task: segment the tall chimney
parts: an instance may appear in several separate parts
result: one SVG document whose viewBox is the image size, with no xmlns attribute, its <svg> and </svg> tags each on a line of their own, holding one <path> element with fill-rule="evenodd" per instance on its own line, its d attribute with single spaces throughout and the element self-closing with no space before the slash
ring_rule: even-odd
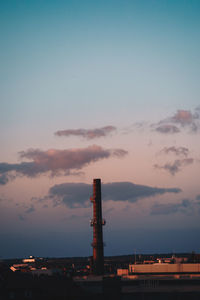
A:
<svg viewBox="0 0 200 300">
<path fill-rule="evenodd" d="M 104 271 L 104 250 L 102 225 L 105 225 L 105 220 L 102 219 L 102 215 L 101 194 L 101 179 L 94 179 L 93 182 L 93 196 L 90 198 L 93 204 L 93 218 L 91 221 L 91 226 L 93 226 L 93 244 L 92 242 L 93 250 L 93 263 L 92 270 L 93 274 L 98 275 L 103 275 Z"/>
</svg>

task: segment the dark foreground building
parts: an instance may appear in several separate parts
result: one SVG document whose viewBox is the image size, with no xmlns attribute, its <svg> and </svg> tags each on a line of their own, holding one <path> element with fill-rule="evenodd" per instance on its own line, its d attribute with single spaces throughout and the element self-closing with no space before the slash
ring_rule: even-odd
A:
<svg viewBox="0 0 200 300">
<path fill-rule="evenodd" d="M 96 299 L 102 300 L 106 299 L 127 300 L 200 300 L 200 279 L 171 279 L 167 278 L 163 279 L 152 279 L 150 275 L 149 277 L 141 279 L 135 280 L 122 280 L 117 277 L 110 278 L 112 277 L 96 278 L 91 278 L 79 284 L 84 290 L 89 292 L 89 299 Z"/>
<path fill-rule="evenodd" d="M 44 275 L 38 276 L 34 276 L 30 273 L 16 272 L 11 271 L 1 264 L 0 267 L 0 299 L 3 300 L 15 299 L 16 300 L 72 300 L 85 299 L 81 296 L 86 296 L 87 292 L 83 291 L 80 286 L 76 285 L 73 280 L 65 276 L 48 276 Z"/>
</svg>

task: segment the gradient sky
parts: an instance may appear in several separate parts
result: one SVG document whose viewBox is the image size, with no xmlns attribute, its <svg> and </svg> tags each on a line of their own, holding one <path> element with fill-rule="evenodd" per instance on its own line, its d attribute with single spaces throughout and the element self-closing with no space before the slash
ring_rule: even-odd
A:
<svg viewBox="0 0 200 300">
<path fill-rule="evenodd" d="M 0 234 L 1 244 L 0 257 L 49 256 L 91 256 L 92 229 L 88 226 L 93 210 L 88 200 L 91 195 L 93 178 L 102 178 L 103 214 L 108 223 L 104 226 L 105 255 L 159 252 L 200 251 L 199 235 L 200 231 L 200 187 L 199 183 L 200 165 L 200 0 L 175 0 L 75 1 L 53 0 L 0 1 L 0 28 L 1 34 L 0 67 L 0 145 Z"/>
</svg>

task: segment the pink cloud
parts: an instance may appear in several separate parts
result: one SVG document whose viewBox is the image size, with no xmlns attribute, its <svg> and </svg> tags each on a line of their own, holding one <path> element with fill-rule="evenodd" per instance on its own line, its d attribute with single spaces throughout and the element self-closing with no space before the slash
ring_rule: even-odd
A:
<svg viewBox="0 0 200 300">
<path fill-rule="evenodd" d="M 172 121 L 178 123 L 182 126 L 184 126 L 190 124 L 194 121 L 195 117 L 195 115 L 193 115 L 190 111 L 186 110 L 178 110 L 175 115 L 171 118 Z"/>
<path fill-rule="evenodd" d="M 181 110 L 183 109 L 177 110 L 177 111 L 173 116 L 162 120 L 156 124 L 152 124 L 151 127 L 156 131 L 165 134 L 170 134 L 179 133 L 181 127 L 184 128 L 188 128 L 191 132 L 195 133 L 196 132 L 200 129 L 200 109 L 196 108 L 193 113 L 189 110 Z"/>
<path fill-rule="evenodd" d="M 124 157 L 128 152 L 122 149 L 103 149 L 101 146 L 93 145 L 86 148 L 79 148 L 60 150 L 55 149 L 51 149 L 44 151 L 37 149 L 28 149 L 30 150 L 20 152 L 20 158 L 25 158 L 32 161 L 28 162 L 22 162 L 18 164 L 0 163 L 0 176 L 6 176 L 7 179 L 9 174 L 14 172 L 17 175 L 21 175 L 30 177 L 34 177 L 40 174 L 50 172 L 53 176 L 61 174 L 68 175 L 74 170 L 80 170 L 85 166 L 89 164 L 97 161 L 103 159 L 109 158 L 114 156 L 119 158 L 120 157 Z M 2 183 L 3 184 L 7 183 L 7 181 L 3 180 Z"/>
</svg>

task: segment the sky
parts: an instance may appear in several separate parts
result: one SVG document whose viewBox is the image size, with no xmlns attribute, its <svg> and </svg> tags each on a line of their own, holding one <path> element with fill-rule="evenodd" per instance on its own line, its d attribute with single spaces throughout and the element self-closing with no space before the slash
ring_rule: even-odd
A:
<svg viewBox="0 0 200 300">
<path fill-rule="evenodd" d="M 200 187 L 199 183 L 200 169 L 200 94 L 199 86 L 200 74 L 200 2 L 196 0 L 112 0 L 90 1 L 14 0 L 10 1 L 2 0 L 0 4 L 0 30 L 1 34 L 0 59 L 0 195 L 0 237 L 1 243 L 0 258 L 26 257 L 30 255 L 47 257 L 92 256 L 92 229 L 89 222 L 92 217 L 92 205 L 89 200 L 92 193 L 93 178 L 101 178 L 103 215 L 107 222 L 104 228 L 105 255 L 116 255 L 142 253 L 181 252 L 200 252 L 199 234 L 200 230 Z"/>
</svg>

